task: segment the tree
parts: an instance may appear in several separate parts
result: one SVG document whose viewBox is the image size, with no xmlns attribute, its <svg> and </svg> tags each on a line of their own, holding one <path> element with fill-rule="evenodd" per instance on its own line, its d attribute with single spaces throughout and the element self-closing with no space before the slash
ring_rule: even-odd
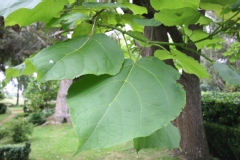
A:
<svg viewBox="0 0 240 160">
<path fill-rule="evenodd" d="M 24 97 L 28 99 L 29 101 L 29 109 L 35 112 L 36 112 L 40 111 L 44 109 L 51 108 L 52 104 L 51 106 L 52 101 L 56 100 L 57 93 L 59 86 L 58 87 L 59 82 L 53 81 L 49 81 L 45 83 L 38 86 L 36 79 L 36 77 L 32 76 L 30 76 L 30 80 L 28 84 L 27 88 L 24 92 Z"/>
<path fill-rule="evenodd" d="M 48 28 L 55 27 L 61 27 L 63 33 L 73 32 L 72 39 L 61 42 L 42 50 L 19 66 L 6 70 L 7 77 L 6 82 L 11 78 L 35 72 L 39 73 L 37 79 L 39 83 L 51 80 L 61 80 L 65 79 L 72 80 L 78 77 L 82 77 L 73 83 L 68 91 L 67 100 L 73 125 L 79 138 L 79 147 L 78 152 L 83 150 L 104 148 L 125 142 L 134 139 L 134 146 L 137 150 L 154 147 L 179 148 L 180 136 L 176 128 L 171 123 L 179 114 L 181 115 L 174 123 L 179 127 L 182 138 L 181 144 L 183 151 L 183 159 L 208 159 L 207 145 L 205 141 L 201 116 L 199 78 L 209 77 L 206 69 L 198 63 L 200 56 L 212 62 L 215 70 L 219 72 L 223 79 L 231 83 L 239 84 L 240 75 L 237 71 L 226 65 L 215 62 L 199 51 L 205 46 L 215 48 L 217 43 L 221 43 L 220 35 L 230 31 L 235 33 L 239 30 L 238 19 L 239 11 L 239 4 L 234 1 L 218 2 L 205 0 L 200 1 L 170 1 L 164 0 L 140 1 L 141 5 L 136 5 L 123 0 L 116 3 L 108 3 L 73 1 L 68 0 L 56 1 L 52 0 L 48 1 L 35 0 L 30 3 L 5 3 L 0 15 L 6 16 L 6 25 L 17 24 L 21 26 L 28 25 L 37 21 L 43 21 Z M 105 34 L 108 30 L 116 30 L 121 33 L 129 52 L 125 55 L 120 46 Z M 199 8 L 206 10 L 215 10 L 218 16 L 225 17 L 219 22 L 215 22 L 202 14 Z M 132 53 L 125 36 L 127 35 L 135 39 L 140 49 L 138 55 Z M 206 26 L 211 23 L 215 23 L 218 27 L 212 32 L 203 31 L 201 25 Z M 30 15 L 37 13 L 39 15 L 27 18 L 22 15 Z M 118 12 L 119 7 L 124 9 L 124 15 Z M 126 23 L 130 26 L 131 30 L 126 29 Z M 191 139 L 185 138 L 187 133 Z M 5 8 L 12 8 L 11 12 Z M 144 26 L 146 31 L 144 36 Z M 197 114 L 195 119 L 193 114 Z M 46 15 L 46 9 L 49 11 Z M 186 132 L 188 128 L 192 129 Z M 186 104 L 186 108 L 182 110 Z"/>
<path fill-rule="evenodd" d="M 39 50 L 53 44 L 55 38 L 53 37 L 48 36 L 44 31 L 44 27 L 43 23 L 36 23 L 32 25 L 25 27 L 20 28 L 17 24 L 15 24 L 9 27 L 4 28 L 4 19 L 1 15 L 0 20 L 0 71 L 5 73 L 6 67 L 13 66 L 15 66 L 21 63 L 28 57 Z M 17 98 L 16 105 L 20 104 L 19 103 L 19 91 L 22 90 L 26 89 L 28 81 L 29 81 L 27 76 L 24 76 L 17 78 Z"/>
<path fill-rule="evenodd" d="M 182 150 L 181 153 L 179 150 L 175 150 L 175 155 L 181 155 L 183 159 L 209 159 L 209 155 L 207 142 L 203 125 L 202 113 L 201 104 L 201 100 L 200 83 L 199 78 L 195 75 L 187 73 L 183 71 L 179 82 L 183 85 L 186 92 L 186 104 L 182 112 L 174 122 L 175 125 L 179 128 L 181 136 L 181 141 L 180 145 Z M 184 43 L 183 38 L 182 40 L 183 34 L 175 27 L 169 27 L 161 25 L 161 26 L 155 28 L 151 27 L 145 28 L 145 34 L 148 39 L 156 41 L 165 42 L 169 42 L 169 38 L 167 34 L 169 34 L 174 43 Z M 144 1 L 134 1 L 135 4 L 148 7 L 148 14 L 144 16 L 147 18 L 153 18 L 156 12 L 153 8 L 147 6 L 151 6 L 150 2 Z M 181 47 L 175 47 L 180 51 L 192 57 L 199 62 L 200 60 L 200 55 L 195 54 L 190 51 L 186 50 Z M 156 47 L 152 47 L 144 50 L 142 54 L 147 55 L 147 54 L 153 56 L 155 51 L 161 49 L 160 47 Z M 193 25 L 188 27 L 192 30 L 202 29 L 202 27 L 197 25 L 193 26 Z M 174 67 L 173 61 L 165 62 Z M 170 46 L 164 46 L 166 50 L 170 51 Z M 193 45 L 188 47 L 196 50 L 196 46 Z"/>
<path fill-rule="evenodd" d="M 48 117 L 46 124 L 49 123 L 56 124 L 67 123 L 71 123 L 70 115 L 68 105 L 67 107 L 66 99 L 67 93 L 70 86 L 72 84 L 72 80 L 66 80 L 64 79 L 60 81 L 59 89 L 57 95 L 56 103 L 55 108 L 55 112 L 52 116 Z"/>
</svg>

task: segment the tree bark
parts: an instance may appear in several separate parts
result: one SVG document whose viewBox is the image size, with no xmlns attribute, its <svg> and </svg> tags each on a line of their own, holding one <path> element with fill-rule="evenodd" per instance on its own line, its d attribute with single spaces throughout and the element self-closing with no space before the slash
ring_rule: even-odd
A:
<svg viewBox="0 0 240 160">
<path fill-rule="evenodd" d="M 192 74 L 188 74 L 183 71 L 183 72 L 179 81 L 183 86 L 186 92 L 186 104 L 184 109 L 177 119 L 173 122 L 179 129 L 181 136 L 181 140 L 180 144 L 182 151 L 177 148 L 174 152 L 175 155 L 180 155 L 182 160 L 209 160 L 209 155 L 208 146 L 205 134 L 203 123 L 201 104 L 201 98 L 200 83 L 199 78 Z M 154 41 L 168 42 L 168 38 L 167 33 L 169 33 L 172 39 L 176 43 L 184 43 L 182 37 L 181 33 L 178 31 L 176 27 L 166 27 L 162 25 L 157 27 L 145 27 L 144 33 L 146 37 Z M 155 11 L 151 6 L 149 1 L 144 0 L 134 1 L 133 2 L 138 5 L 145 6 L 148 10 L 148 14 L 144 16 L 148 18 L 153 17 Z M 155 50 L 162 48 L 154 47 L 144 49 L 142 55 L 145 56 L 153 56 Z M 200 56 L 194 53 L 190 52 L 176 46 L 177 49 L 199 61 L 200 60 Z M 194 30 L 195 29 L 201 29 L 201 26 L 190 26 L 190 29 Z M 166 61 L 167 64 L 173 66 L 173 61 Z M 196 46 L 193 44 L 190 48 L 196 50 Z M 169 50 L 169 46 L 162 46 L 166 49 Z"/>
<path fill-rule="evenodd" d="M 201 98 L 200 81 L 198 77 L 192 74 L 188 74 L 183 71 L 182 76 L 181 74 L 180 82 L 183 86 L 186 92 L 186 104 L 183 111 L 179 116 L 173 123 L 179 128 L 181 136 L 181 140 L 180 144 L 182 151 L 181 153 L 179 149 L 175 150 L 175 155 L 181 155 L 182 159 L 185 160 L 193 159 L 200 160 L 209 160 L 209 153 L 207 141 L 203 124 L 202 111 L 201 102 Z M 168 32 L 175 43 L 183 43 L 182 35 L 176 27 L 167 27 Z M 192 57 L 200 63 L 200 55 L 185 50 L 180 47 L 175 47 L 179 50 L 187 55 Z M 193 30 L 202 29 L 202 26 L 196 25 L 189 25 L 189 29 Z M 198 50 L 197 49 L 194 43 L 188 46 L 188 47 L 194 50 Z"/>
<path fill-rule="evenodd" d="M 17 87 L 17 95 L 16 104 L 18 107 L 19 103 L 19 98 L 20 94 L 19 96 L 20 92 L 19 94 L 20 90 L 20 86 L 18 78 L 17 80 L 17 84 L 18 82 Z"/>
<path fill-rule="evenodd" d="M 69 111 L 69 109 L 66 102 L 66 96 L 68 92 L 68 90 L 72 83 L 72 80 L 61 80 L 60 82 L 60 86 L 58 92 L 56 101 L 55 112 L 52 116 L 47 119 L 47 123 L 57 124 L 64 123 L 71 123 Z"/>
</svg>

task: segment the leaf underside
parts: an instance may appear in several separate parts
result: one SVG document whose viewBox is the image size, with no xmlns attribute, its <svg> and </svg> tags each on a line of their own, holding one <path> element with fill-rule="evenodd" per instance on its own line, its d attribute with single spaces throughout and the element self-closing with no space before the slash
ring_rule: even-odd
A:
<svg viewBox="0 0 240 160">
<path fill-rule="evenodd" d="M 214 64 L 214 68 L 218 73 L 219 71 L 220 76 L 226 81 L 231 84 L 240 84 L 240 74 L 235 71 L 229 67 L 225 64 L 220 64 L 222 63 L 215 62 Z"/>
<path fill-rule="evenodd" d="M 149 135 L 166 125 L 178 116 L 185 104 L 185 93 L 181 86 L 176 82 L 179 78 L 179 73 L 174 69 L 155 57 L 145 57 L 134 63 L 130 59 L 125 60 L 124 65 L 120 72 L 116 76 L 103 75 L 99 76 L 89 75 L 84 76 L 82 79 L 74 83 L 70 88 L 67 98 L 67 102 L 70 109 L 70 113 L 73 125 L 79 139 L 79 151 L 90 149 L 97 149 L 104 148 L 123 143 L 138 137 L 144 137 Z"/>
<path fill-rule="evenodd" d="M 140 149 L 155 148 L 167 148 L 169 149 L 174 148 L 178 148 L 179 146 L 181 137 L 179 131 L 175 126 L 170 123 L 165 127 L 162 128 L 158 130 L 152 134 L 146 137 L 142 137 L 136 138 L 134 140 L 134 146 L 137 151 L 142 150 Z"/>
<path fill-rule="evenodd" d="M 83 36 L 73 39 L 67 41 L 63 43 L 59 43 L 48 48 L 41 50 L 37 55 L 30 59 L 33 65 L 35 66 L 38 73 L 38 81 L 44 82 L 50 80 L 72 79 L 80 76 L 86 74 L 93 74 L 97 75 L 104 74 L 108 74 L 112 75 L 117 74 L 122 66 L 124 59 L 123 52 L 116 42 L 104 34 L 96 34 L 92 36 Z"/>
</svg>

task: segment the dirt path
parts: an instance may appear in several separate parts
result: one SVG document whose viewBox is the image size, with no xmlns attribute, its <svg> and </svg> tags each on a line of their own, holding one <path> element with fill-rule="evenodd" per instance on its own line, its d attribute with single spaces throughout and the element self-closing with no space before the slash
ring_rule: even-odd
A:
<svg viewBox="0 0 240 160">
<path fill-rule="evenodd" d="M 0 125 L 4 123 L 15 116 L 17 113 L 21 113 L 24 111 L 20 110 L 12 110 L 10 115 L 6 118 L 0 122 Z"/>
</svg>

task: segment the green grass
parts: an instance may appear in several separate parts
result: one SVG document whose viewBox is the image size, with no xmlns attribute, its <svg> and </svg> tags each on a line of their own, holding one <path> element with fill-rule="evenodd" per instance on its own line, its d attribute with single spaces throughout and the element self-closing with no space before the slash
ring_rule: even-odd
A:
<svg viewBox="0 0 240 160">
<path fill-rule="evenodd" d="M 14 111 L 18 110 L 23 111 L 23 107 L 21 106 L 16 106 L 12 107 L 8 107 L 13 111 Z"/>
<path fill-rule="evenodd" d="M 73 155 L 77 150 L 78 142 L 73 126 L 65 124 L 60 126 L 54 125 L 39 127 L 35 127 L 32 135 L 30 139 L 31 143 L 31 147 L 30 160 L 73 160 L 133 160 L 178 160 L 178 158 L 170 156 L 171 152 L 167 150 L 156 149 L 152 149 L 142 150 L 138 153 L 134 149 L 131 142 L 105 149 L 93 151 L 85 151 L 73 156 Z M 24 143 L 17 144 L 13 144 L 10 140 L 5 138 L 6 139 L 0 140 L 0 145 L 24 145 Z"/>
<path fill-rule="evenodd" d="M 6 118 L 11 114 L 11 110 L 7 109 L 6 113 L 4 114 L 0 114 L 0 122 L 4 120 Z"/>
</svg>

